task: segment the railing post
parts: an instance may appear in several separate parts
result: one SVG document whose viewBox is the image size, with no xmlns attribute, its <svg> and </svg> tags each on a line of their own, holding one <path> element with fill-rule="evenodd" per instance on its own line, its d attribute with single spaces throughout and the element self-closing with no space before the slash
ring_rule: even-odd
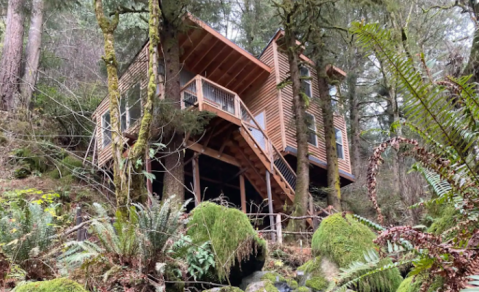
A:
<svg viewBox="0 0 479 292">
<path fill-rule="evenodd" d="M 267 187 L 268 203 L 268 207 L 270 215 L 269 216 L 270 222 L 270 226 L 271 230 L 275 230 L 274 217 L 273 213 L 274 211 L 273 207 L 272 194 L 271 188 L 270 173 L 269 171 L 266 171 L 266 183 Z M 272 240 L 276 242 L 275 233 L 272 233 Z"/>
<path fill-rule="evenodd" d="M 194 78 L 196 78 L 196 86 L 198 105 L 199 111 L 202 111 L 203 109 L 203 95 L 202 80 L 201 76 L 198 75 Z"/>
<path fill-rule="evenodd" d="M 282 242 L 282 237 L 283 239 L 282 233 L 281 216 L 281 214 L 277 214 L 276 217 L 276 227 L 277 237 L 277 241 L 281 246 Z"/>
<path fill-rule="evenodd" d="M 240 99 L 238 95 L 235 95 L 234 103 L 235 105 L 235 116 L 241 120 L 242 119 L 241 114 L 240 104 L 241 104 L 239 99 Z"/>
</svg>

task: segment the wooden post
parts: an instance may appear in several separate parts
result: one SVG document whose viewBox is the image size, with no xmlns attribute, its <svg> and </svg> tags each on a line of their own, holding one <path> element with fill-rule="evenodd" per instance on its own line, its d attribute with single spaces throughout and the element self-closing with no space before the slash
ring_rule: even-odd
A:
<svg viewBox="0 0 479 292">
<path fill-rule="evenodd" d="M 199 205 L 201 201 L 200 179 L 199 166 L 199 154 L 195 153 L 192 161 L 193 173 L 194 192 L 195 194 L 195 206 Z"/>
<path fill-rule="evenodd" d="M 247 212 L 246 207 L 245 187 L 245 183 L 244 176 L 242 173 L 239 177 L 240 185 L 241 203 L 242 210 L 245 214 Z"/>
<path fill-rule="evenodd" d="M 282 244 L 282 229 L 281 220 L 281 216 L 282 215 L 278 214 L 276 216 L 276 224 L 277 238 L 277 242 L 280 244 Z"/>
<path fill-rule="evenodd" d="M 196 78 L 196 90 L 198 105 L 199 111 L 202 111 L 203 107 L 203 93 L 202 84 L 202 80 L 201 76 L 198 75 L 194 78 Z"/>
<path fill-rule="evenodd" d="M 270 177 L 270 172 L 268 171 L 266 171 L 266 182 L 267 188 L 268 202 L 269 212 L 271 215 L 269 216 L 270 222 L 270 226 L 271 230 L 275 230 L 274 221 L 274 217 L 273 213 L 274 211 L 273 206 L 272 195 Z M 276 242 L 275 233 L 272 233 L 272 240 Z"/>
<path fill-rule="evenodd" d="M 309 209 L 310 215 L 315 215 L 314 212 L 314 207 L 313 198 L 311 194 L 309 194 Z"/>
<path fill-rule="evenodd" d="M 147 201 L 149 206 L 151 206 L 151 198 L 153 195 L 153 188 L 152 181 L 149 179 L 147 179 L 147 185 L 148 197 Z M 148 173 L 152 173 L 151 162 L 151 160 L 148 153 L 146 155 L 146 172 Z"/>
</svg>

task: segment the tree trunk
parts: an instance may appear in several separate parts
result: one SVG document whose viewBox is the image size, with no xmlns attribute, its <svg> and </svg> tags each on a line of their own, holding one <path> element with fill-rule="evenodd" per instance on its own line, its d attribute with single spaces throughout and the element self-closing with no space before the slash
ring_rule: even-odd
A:
<svg viewBox="0 0 479 292">
<path fill-rule="evenodd" d="M 479 30 L 475 28 L 469 59 L 464 72 L 465 75 L 472 75 L 470 82 L 479 82 Z M 479 3 L 474 4 L 474 1 L 470 1 L 469 4 L 470 7 L 473 11 L 477 22 L 479 15 Z"/>
<path fill-rule="evenodd" d="M 331 96 L 329 95 L 328 78 L 326 72 L 326 68 L 321 60 L 320 56 L 317 65 L 318 85 L 320 97 L 320 101 L 323 119 L 323 123 L 325 139 L 327 166 L 327 182 L 328 192 L 327 199 L 328 205 L 333 206 L 337 211 L 341 211 L 341 196 L 340 183 L 339 170 L 334 122 L 334 112 L 333 112 Z"/>
<path fill-rule="evenodd" d="M 41 48 L 43 27 L 44 4 L 44 0 L 33 0 L 32 7 L 32 13 L 27 45 L 25 53 L 26 55 L 25 71 L 22 79 L 21 92 L 21 96 L 22 98 L 21 103 L 23 107 L 27 108 L 29 107 L 33 92 L 36 84 L 37 74 L 39 64 Z"/>
<path fill-rule="evenodd" d="M 351 142 L 351 162 L 354 176 L 359 176 L 359 170 L 361 162 L 360 159 L 360 138 L 359 140 L 360 132 L 358 102 L 356 95 L 357 74 L 354 72 L 348 72 L 347 80 L 348 90 L 348 94 L 350 109 L 350 120 Z"/>
<path fill-rule="evenodd" d="M 125 164 L 123 162 L 122 152 L 123 140 L 121 132 L 120 117 L 120 92 L 118 84 L 118 65 L 114 45 L 114 34 L 119 22 L 119 15 L 117 12 L 111 20 L 104 15 L 103 9 L 102 0 L 94 0 L 94 4 L 97 21 L 102 31 L 104 38 L 104 45 L 105 55 L 102 57 L 107 69 L 108 83 L 108 91 L 110 106 L 111 140 L 113 163 L 113 178 L 118 211 L 126 218 L 128 211 L 128 201 L 129 193 L 127 176 Z"/>
<path fill-rule="evenodd" d="M 2 58 L 0 62 L 0 109 L 8 111 L 13 111 L 17 104 L 17 97 L 19 89 L 18 85 L 19 83 L 21 63 L 23 47 L 24 21 L 24 0 L 8 0 L 8 7 L 6 29 Z"/>
<path fill-rule="evenodd" d="M 310 180 L 309 169 L 308 131 L 308 129 L 305 112 L 306 110 L 306 103 L 301 92 L 301 83 L 299 69 L 300 62 L 297 50 L 296 39 L 295 34 L 286 25 L 285 34 L 285 39 L 289 64 L 290 74 L 290 78 L 292 82 L 293 106 L 293 110 L 295 122 L 297 149 L 297 165 L 296 170 L 297 178 L 295 192 L 293 211 L 293 216 L 306 216 L 309 193 L 309 184 Z M 291 226 L 291 229 L 298 229 L 302 226 Z"/>
<path fill-rule="evenodd" d="M 170 1 L 162 1 L 163 21 L 163 28 L 160 34 L 163 47 L 163 51 L 165 66 L 165 98 L 168 103 L 174 110 L 181 111 L 180 78 L 181 65 L 180 62 L 180 51 L 178 37 L 179 33 L 178 24 L 174 21 L 167 21 L 170 16 L 178 13 L 176 5 Z M 178 202 L 184 202 L 184 153 L 182 149 L 183 139 L 183 135 L 175 129 L 169 129 L 165 135 L 167 143 L 167 153 L 164 164 L 166 169 L 164 177 L 164 181 L 163 197 L 168 198 L 174 196 Z"/>
</svg>

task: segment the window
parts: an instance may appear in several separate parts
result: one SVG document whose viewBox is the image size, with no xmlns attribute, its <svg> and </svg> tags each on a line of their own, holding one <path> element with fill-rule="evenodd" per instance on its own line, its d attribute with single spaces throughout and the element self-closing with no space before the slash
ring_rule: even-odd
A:
<svg viewBox="0 0 479 292">
<path fill-rule="evenodd" d="M 103 147 L 104 147 L 108 146 L 111 142 L 111 128 L 110 117 L 110 113 L 108 110 L 106 113 L 102 115 L 101 123 L 102 133 L 102 141 Z"/>
<path fill-rule="evenodd" d="M 301 82 L 301 88 L 304 93 L 310 98 L 312 97 L 312 89 L 311 85 L 310 72 L 308 68 L 304 67 L 300 67 L 300 76 L 302 77 Z"/>
<path fill-rule="evenodd" d="M 338 112 L 339 110 L 339 98 L 338 91 L 337 87 L 333 85 L 329 85 L 329 93 L 331 100 L 333 111 L 334 112 Z"/>
<path fill-rule="evenodd" d="M 343 143 L 342 134 L 341 130 L 335 128 L 335 133 L 336 143 L 337 153 L 338 159 L 344 159 Z"/>
<path fill-rule="evenodd" d="M 121 120 L 121 130 L 123 131 L 134 125 L 137 120 L 141 118 L 141 92 L 140 85 L 138 82 L 136 85 L 127 90 L 125 94 L 122 96 L 120 104 Z"/>
<path fill-rule="evenodd" d="M 316 127 L 315 120 L 314 116 L 308 113 L 306 113 L 306 121 L 308 128 L 308 143 L 313 144 L 311 145 L 317 146 L 317 142 Z"/>
</svg>

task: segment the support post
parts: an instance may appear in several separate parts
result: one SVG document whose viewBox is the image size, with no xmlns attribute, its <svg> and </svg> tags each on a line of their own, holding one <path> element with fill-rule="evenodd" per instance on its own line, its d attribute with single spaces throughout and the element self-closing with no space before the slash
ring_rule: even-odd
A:
<svg viewBox="0 0 479 292">
<path fill-rule="evenodd" d="M 245 214 L 247 212 L 246 207 L 245 187 L 245 183 L 244 176 L 242 173 L 239 177 L 240 185 L 241 203 L 242 210 Z"/>
<path fill-rule="evenodd" d="M 273 207 L 272 194 L 271 188 L 270 173 L 269 171 L 266 171 L 266 183 L 267 187 L 268 203 L 269 210 L 270 216 L 269 215 L 270 222 L 270 226 L 271 230 L 275 230 L 274 221 L 274 217 L 273 213 L 274 211 Z M 272 233 L 272 240 L 276 242 L 275 233 Z"/>
<path fill-rule="evenodd" d="M 309 198 L 309 209 L 310 215 L 315 215 L 314 212 L 315 214 L 314 209 L 314 204 L 312 195 L 310 193 Z"/>
<path fill-rule="evenodd" d="M 147 182 L 148 200 L 147 198 L 148 205 L 152 206 L 150 205 L 152 204 L 151 199 L 153 195 L 153 189 L 152 180 L 148 179 L 147 178 Z M 152 173 L 151 162 L 151 158 L 150 160 L 149 154 L 146 154 L 146 172 L 148 173 Z"/>
<path fill-rule="evenodd" d="M 198 153 L 195 153 L 192 161 L 193 173 L 194 192 L 195 194 L 195 206 L 197 206 L 200 204 L 201 200 L 200 180 L 199 165 L 199 157 Z"/>
<path fill-rule="evenodd" d="M 282 244 L 282 238 L 283 240 L 282 231 L 281 218 L 281 214 L 277 214 L 276 217 L 276 223 L 277 239 L 277 243 Z"/>
</svg>

